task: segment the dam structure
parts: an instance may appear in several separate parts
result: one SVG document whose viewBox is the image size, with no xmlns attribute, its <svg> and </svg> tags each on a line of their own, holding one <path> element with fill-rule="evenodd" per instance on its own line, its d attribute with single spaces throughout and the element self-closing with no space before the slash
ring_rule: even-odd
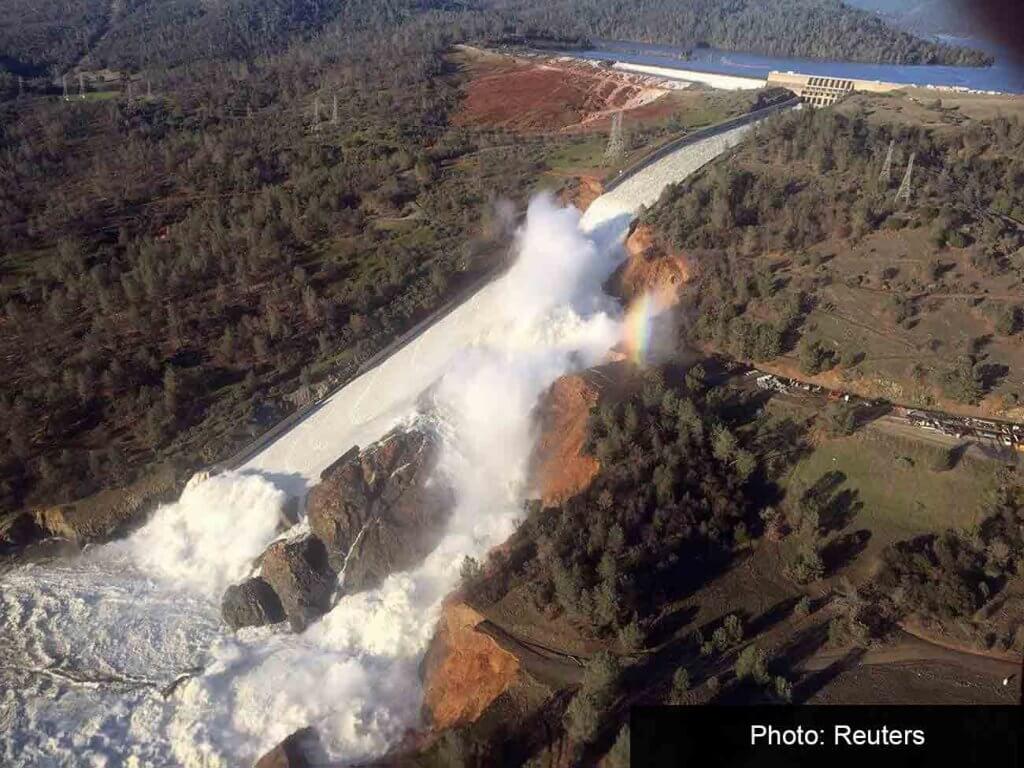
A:
<svg viewBox="0 0 1024 768">
<path fill-rule="evenodd" d="M 446 596 L 457 586 L 464 556 L 483 558 L 510 536 L 522 518 L 529 458 L 535 441 L 531 413 L 544 392 L 562 375 L 601 363 L 623 336 L 622 309 L 601 287 L 625 256 L 623 242 L 640 207 L 655 202 L 666 185 L 683 180 L 742 140 L 752 125 L 729 125 L 649 160 L 580 214 L 545 196 L 532 202 L 518 237 L 518 258 L 508 271 L 376 366 L 341 389 L 235 469 L 191 481 L 179 500 L 163 507 L 127 539 L 91 548 L 78 558 L 18 567 L 0 577 L 0 690 L 0 719 L 6 724 L 0 759 L 5 766 L 120 764 L 222 767 L 247 764 L 302 727 L 315 727 L 329 760 L 342 764 L 373 761 L 418 724 L 423 693 L 417 672 Z M 454 489 L 455 505 L 442 539 L 420 567 L 390 576 L 377 588 L 341 597 L 327 614 L 298 634 L 275 625 L 230 632 L 221 618 L 220 602 L 226 588 L 253 573 L 254 561 L 275 536 L 287 496 L 301 499 L 320 478 L 320 473 L 355 445 L 366 447 L 403 424 L 433 430 L 443 450 L 438 470 Z"/>
<path fill-rule="evenodd" d="M 768 86 L 781 87 L 790 90 L 804 103 L 814 107 L 832 106 L 845 97 L 855 92 L 884 93 L 908 87 L 893 83 L 858 79 L 809 75 L 792 72 L 782 72 L 772 71 L 765 82 Z"/>
</svg>

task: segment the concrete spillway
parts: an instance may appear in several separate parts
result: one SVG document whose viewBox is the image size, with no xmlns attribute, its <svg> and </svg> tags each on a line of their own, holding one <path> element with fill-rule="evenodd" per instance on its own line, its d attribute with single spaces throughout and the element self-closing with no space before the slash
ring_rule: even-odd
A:
<svg viewBox="0 0 1024 768">
<path fill-rule="evenodd" d="M 412 409 L 418 396 L 443 374 L 460 351 L 488 338 L 495 318 L 502 317 L 494 308 L 508 303 L 508 275 L 492 283 L 401 350 L 327 399 L 315 412 L 243 465 L 240 471 L 264 475 L 288 493 L 300 496 L 309 483 L 316 483 L 319 473 L 353 445 L 364 445 L 376 439 Z M 597 240 L 599 248 L 612 248 L 624 239 L 633 219 L 642 206 L 653 206 L 667 185 L 681 181 L 738 143 L 752 126 L 744 125 L 679 149 L 657 160 L 593 202 L 581 221 L 581 228 Z"/>
<path fill-rule="evenodd" d="M 544 199 L 532 204 L 520 237 L 518 262 L 504 275 L 369 372 L 348 384 L 236 471 L 191 482 L 179 501 L 162 508 L 130 539 L 90 550 L 78 560 L 18 568 L 0 578 L 0 719 L 6 735 L 0 742 L 0 764 L 14 766 L 142 765 L 227 766 L 246 764 L 299 727 L 316 726 L 330 757 L 341 765 L 378 756 L 417 724 L 422 697 L 417 672 L 443 600 L 457 581 L 463 556 L 481 557 L 508 537 L 521 518 L 527 460 L 534 441 L 530 413 L 543 391 L 563 373 L 598 363 L 621 337 L 621 310 L 600 288 L 622 256 L 622 241 L 639 206 L 653 204 L 667 183 L 681 180 L 739 141 L 746 127 L 699 140 L 660 157 L 595 202 L 583 218 Z M 436 430 L 443 443 L 442 471 L 455 489 L 456 506 L 441 544 L 416 571 L 392 575 L 377 589 L 343 598 L 327 615 L 298 635 L 270 626 L 230 634 L 220 622 L 219 603 L 226 585 L 245 576 L 275 532 L 285 494 L 302 495 L 326 467 L 352 446 L 373 443 L 397 422 L 415 419 Z"/>
</svg>

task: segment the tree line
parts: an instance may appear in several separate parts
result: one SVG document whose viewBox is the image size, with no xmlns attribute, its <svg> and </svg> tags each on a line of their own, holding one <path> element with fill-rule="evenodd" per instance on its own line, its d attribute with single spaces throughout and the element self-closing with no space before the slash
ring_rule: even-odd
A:
<svg viewBox="0 0 1024 768">
<path fill-rule="evenodd" d="M 988 55 L 973 49 L 925 40 L 895 29 L 874 14 L 849 7 L 838 0 L 773 0 L 769 3 L 746 0 L 699 0 L 682 4 L 672 0 L 649 0 L 641 5 L 605 0 L 485 0 L 476 4 L 455 0 L 230 0 L 213 4 L 197 0 L 134 0 L 113 4 L 95 0 L 60 2 L 53 0 L 10 0 L 0 12 L 0 67 L 27 74 L 49 69 L 65 71 L 80 60 L 90 69 L 132 70 L 185 65 L 204 59 L 247 59 L 279 52 L 292 40 L 334 33 L 340 27 L 364 26 L 395 27 L 425 12 L 446 13 L 452 25 L 471 35 L 495 39 L 516 35 L 568 40 L 606 38 L 677 45 L 688 49 L 702 44 L 774 55 L 837 58 L 878 63 L 976 65 L 992 63 Z"/>
</svg>

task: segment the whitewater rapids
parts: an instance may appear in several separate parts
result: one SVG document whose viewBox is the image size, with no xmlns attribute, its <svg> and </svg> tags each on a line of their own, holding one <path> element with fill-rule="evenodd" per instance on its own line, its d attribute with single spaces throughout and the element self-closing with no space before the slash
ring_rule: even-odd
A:
<svg viewBox="0 0 1024 768">
<path fill-rule="evenodd" d="M 594 203 L 584 217 L 544 196 L 533 200 L 517 240 L 517 261 L 508 272 L 380 365 L 335 394 L 312 415 L 236 471 L 190 483 L 178 502 L 161 507 L 146 526 L 124 541 L 92 549 L 71 561 L 25 566 L 3 575 L 0 587 L 0 762 L 4 765 L 244 766 L 298 728 L 316 726 L 328 757 L 341 763 L 381 754 L 418 723 L 422 695 L 416 669 L 432 634 L 441 601 L 454 585 L 464 555 L 480 556 L 507 538 L 521 518 L 526 464 L 534 440 L 530 414 L 542 392 L 562 374 L 598 363 L 621 338 L 621 310 L 600 288 L 623 256 L 622 243 L 636 208 L 653 203 L 667 180 L 680 180 L 737 141 L 746 129 L 738 129 L 672 154 Z M 379 589 L 342 599 L 333 610 L 298 636 L 275 627 L 228 632 L 219 619 L 219 602 L 225 586 L 247 575 L 253 560 L 272 538 L 286 497 L 305 494 L 322 470 L 353 445 L 366 446 L 403 422 L 436 430 L 442 441 L 441 471 L 456 489 L 457 505 L 444 540 L 418 570 L 389 577 Z"/>
</svg>

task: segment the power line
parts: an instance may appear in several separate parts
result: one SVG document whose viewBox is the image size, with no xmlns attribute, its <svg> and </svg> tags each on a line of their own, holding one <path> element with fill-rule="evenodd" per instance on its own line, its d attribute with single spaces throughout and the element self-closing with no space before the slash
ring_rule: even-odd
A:
<svg viewBox="0 0 1024 768">
<path fill-rule="evenodd" d="M 891 182 L 891 175 L 895 144 L 895 139 L 890 141 L 886 157 L 879 178 L 880 181 L 887 185 Z"/>
<path fill-rule="evenodd" d="M 902 199 L 908 203 L 911 201 L 912 189 L 912 178 L 916 156 L 916 153 L 912 153 L 910 157 L 907 169 L 900 187 L 895 196 L 895 202 L 900 202 Z"/>
<path fill-rule="evenodd" d="M 622 134 L 622 112 L 618 111 L 613 115 L 609 140 L 605 153 L 605 160 L 613 162 L 620 160 L 625 155 L 625 149 Z"/>
</svg>

